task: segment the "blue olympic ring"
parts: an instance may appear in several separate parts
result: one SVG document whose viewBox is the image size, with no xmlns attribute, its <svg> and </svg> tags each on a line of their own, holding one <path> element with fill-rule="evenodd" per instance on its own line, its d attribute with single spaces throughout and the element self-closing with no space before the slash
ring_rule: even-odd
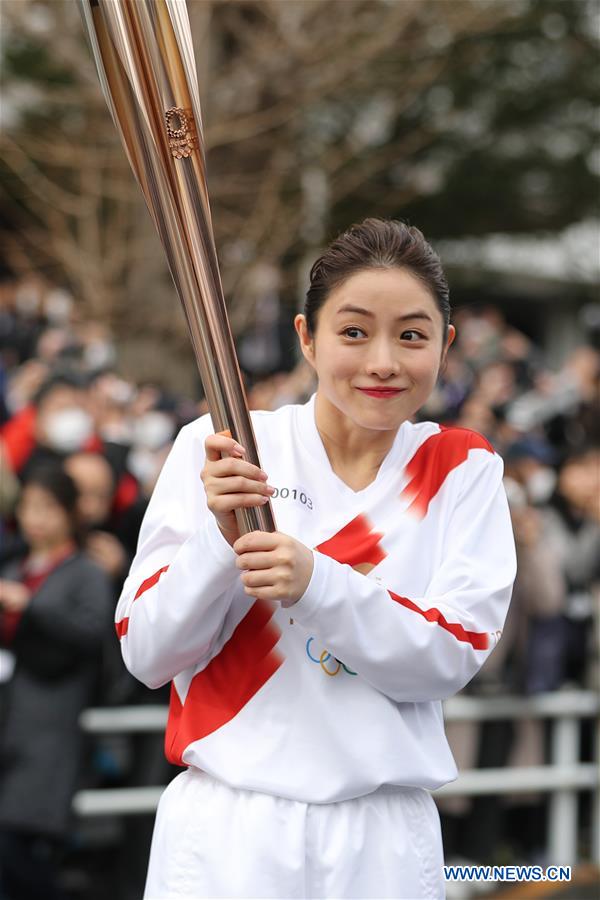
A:
<svg viewBox="0 0 600 900">
<path fill-rule="evenodd" d="M 328 676 L 333 677 L 337 675 L 342 667 L 349 675 L 354 676 L 358 674 L 351 670 L 340 660 L 334 657 L 333 658 L 337 664 L 337 668 L 333 670 L 329 670 L 325 665 L 333 656 L 327 651 L 323 650 L 319 658 L 314 657 L 310 651 L 310 646 L 314 639 L 312 636 L 307 640 L 306 647 L 306 652 L 309 659 L 313 662 L 319 665 Z"/>
</svg>

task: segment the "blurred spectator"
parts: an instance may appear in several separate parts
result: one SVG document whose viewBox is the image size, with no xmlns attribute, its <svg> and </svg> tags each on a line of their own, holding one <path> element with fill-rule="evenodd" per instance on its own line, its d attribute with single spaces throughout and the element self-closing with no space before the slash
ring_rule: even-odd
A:
<svg viewBox="0 0 600 900">
<path fill-rule="evenodd" d="M 81 544 L 88 557 L 105 572 L 111 587 L 111 617 L 107 624 L 104 637 L 102 682 L 100 686 L 97 703 L 115 705 L 137 701 L 141 693 L 147 693 L 146 689 L 129 674 L 122 663 L 119 645 L 114 632 L 114 612 L 123 581 L 132 559 L 134 550 L 125 546 L 112 519 L 112 515 L 116 486 L 115 474 L 107 459 L 102 454 L 80 452 L 67 457 L 64 463 L 65 470 L 73 480 L 78 490 L 77 512 L 81 533 Z"/>
<path fill-rule="evenodd" d="M 15 370 L 11 372 L 10 380 L 5 378 L 3 399 L 7 417 L 3 420 L 3 424 L 11 418 L 16 416 L 23 410 L 31 405 L 34 397 L 48 376 L 50 371 L 48 365 L 40 360 L 33 358 L 28 360 Z"/>
<path fill-rule="evenodd" d="M 84 545 L 87 555 L 97 563 L 107 574 L 110 578 L 120 583 L 123 579 L 130 560 L 123 545 L 116 535 L 111 532 L 110 518 L 116 486 L 115 475 L 107 459 L 99 453 L 87 453 L 79 452 L 66 458 L 64 466 L 78 488 L 78 509 L 80 521 L 84 528 Z"/>
<path fill-rule="evenodd" d="M 82 543 L 86 552 L 105 572 L 111 581 L 111 615 L 103 637 L 102 678 L 94 704 L 114 706 L 125 704 L 168 703 L 169 686 L 159 691 L 151 691 L 130 675 L 123 665 L 119 645 L 114 629 L 114 609 L 133 555 L 146 500 L 142 495 L 125 511 L 115 510 L 116 475 L 106 457 L 102 453 L 78 452 L 65 459 L 64 466 L 79 489 L 78 508 L 82 531 Z M 165 760 L 162 734 L 105 735 L 95 740 L 93 756 L 88 774 L 95 786 L 135 786 L 167 783 L 176 772 Z M 143 817 L 129 823 L 128 833 L 135 846 L 126 845 L 115 863 L 119 870 L 119 880 L 125 896 L 130 885 L 131 895 L 136 897 L 147 866 L 147 850 L 153 825 L 153 817 Z M 136 422 L 138 433 L 135 438 L 160 449 L 173 433 L 173 422 L 167 417 L 166 422 L 147 417 L 163 415 L 146 410 Z M 159 465 L 152 466 L 152 479 L 158 477 Z M 150 494 L 154 482 L 147 484 Z"/>
<path fill-rule="evenodd" d="M 4 530 L 5 524 L 8 519 L 12 518 L 18 495 L 19 489 L 19 482 L 9 465 L 6 456 L 6 452 L 0 443 L 0 536 L 4 535 Z"/>
<path fill-rule="evenodd" d="M 520 485 L 524 492 L 526 500 L 534 506 L 541 506 L 548 503 L 553 494 L 557 479 L 555 468 L 556 454 L 550 445 L 545 439 L 533 435 L 521 438 L 508 447 L 504 457 L 505 465 L 505 476 Z"/>
<path fill-rule="evenodd" d="M 89 398 L 90 410 L 93 417 L 96 433 L 105 443 L 127 447 L 131 441 L 130 406 L 135 394 L 135 388 L 111 370 L 97 372 L 89 381 Z M 122 464 L 123 460 L 119 459 L 117 464 Z"/>
<path fill-rule="evenodd" d="M 136 477 L 144 495 L 148 500 L 151 495 L 165 460 L 171 447 L 175 432 L 175 421 L 173 415 L 165 409 L 146 409 L 133 423 L 132 445 L 127 460 L 128 468 Z"/>
<path fill-rule="evenodd" d="M 565 620 L 567 639 L 566 679 L 581 686 L 596 687 L 590 680 L 588 666 L 591 660 L 594 607 L 592 586 L 600 580 L 600 449 L 593 447 L 588 449 L 583 448 L 566 459 L 560 468 L 557 485 L 551 504 L 544 512 L 545 540 L 559 564 L 567 586 L 567 598 L 565 608 Z"/>
<path fill-rule="evenodd" d="M 3 279 L 0 285 L 0 349 L 6 366 L 9 370 L 22 363 L 34 354 L 37 337 L 44 326 L 44 321 L 40 314 L 40 298 L 39 285 L 34 278 L 18 280 L 9 277 Z"/>
<path fill-rule="evenodd" d="M 38 457 L 49 451 L 62 457 L 86 446 L 94 436 L 94 424 L 89 409 L 88 395 L 84 384 L 72 375 L 62 374 L 54 376 L 44 383 L 34 398 L 36 413 L 34 425 L 35 446 L 21 471 L 28 465 L 35 465 Z"/>
<path fill-rule="evenodd" d="M 563 684 L 566 643 L 563 617 L 566 605 L 566 585 L 560 563 L 544 532 L 543 511 L 529 504 L 525 491 L 507 479 L 507 492 L 509 498 L 518 559 L 518 572 L 509 613 L 502 638 L 496 651 L 482 668 L 479 681 L 480 689 L 495 680 L 505 692 L 529 694 L 555 690 Z"/>
<path fill-rule="evenodd" d="M 78 377 L 70 373 L 54 374 L 44 382 L 35 395 L 32 402 L 20 410 L 4 427 L 2 435 L 5 452 L 13 470 L 23 479 L 33 467 L 43 461 L 58 461 L 67 454 L 94 444 L 94 423 L 89 411 L 85 387 Z"/>
<path fill-rule="evenodd" d="M 9 900 L 62 897 L 58 881 L 58 865 L 71 818 L 71 803 L 82 767 L 83 741 L 77 721 L 82 710 L 92 702 L 99 673 L 101 644 L 110 614 L 109 586 L 103 571 L 83 555 L 78 547 L 77 492 L 73 481 L 58 465 L 47 465 L 31 471 L 25 481 L 16 514 L 28 549 L 23 559 L 9 563 L 0 573 L 0 638 L 14 659 L 14 671 L 3 687 L 3 725 L 0 742 L 0 889 Z"/>
<path fill-rule="evenodd" d="M 110 334 L 106 326 L 96 322 L 88 322 L 79 324 L 76 330 L 77 340 L 81 350 L 82 364 L 85 371 L 92 372 L 100 372 L 110 368 L 114 365 L 116 358 L 116 350 Z"/>
<path fill-rule="evenodd" d="M 566 646 L 563 614 L 566 600 L 566 587 L 559 563 L 551 547 L 545 539 L 542 512 L 530 504 L 525 487 L 510 475 L 505 482 L 511 511 L 517 551 L 518 566 L 511 604 L 501 639 L 490 657 L 466 690 L 473 694 L 532 694 L 558 689 L 563 682 Z M 502 837 L 510 834 L 513 851 L 530 858 L 541 851 L 545 841 L 544 809 L 542 797 L 533 795 L 517 797 L 519 814 L 512 828 L 507 827 L 505 806 L 512 798 L 488 797 L 439 799 L 447 839 L 447 852 L 483 862 L 495 862 L 494 854 L 502 844 Z M 469 722 L 448 722 L 446 730 L 459 769 L 543 765 L 545 761 L 544 732 L 543 721 L 532 719 L 520 719 L 515 721 Z"/>
<path fill-rule="evenodd" d="M 559 372 L 553 373 L 543 369 L 536 374 L 532 388 L 514 399 L 508 410 L 508 418 L 512 425 L 523 434 L 541 428 L 559 450 L 565 452 L 575 449 L 588 439 L 600 437 L 598 421 L 600 394 L 600 355 L 596 349 L 583 345 L 572 352 Z"/>
</svg>

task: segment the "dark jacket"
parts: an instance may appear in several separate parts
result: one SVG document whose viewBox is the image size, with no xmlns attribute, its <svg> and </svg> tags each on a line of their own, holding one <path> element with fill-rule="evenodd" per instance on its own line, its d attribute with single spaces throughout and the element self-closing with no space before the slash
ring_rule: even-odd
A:
<svg viewBox="0 0 600 900">
<path fill-rule="evenodd" d="M 58 565 L 34 594 L 20 621 L 10 650 L 17 656 L 13 678 L 4 687 L 4 713 L 0 737 L 0 827 L 62 836 L 68 828 L 72 801 L 82 763 L 83 739 L 78 723 L 79 714 L 92 701 L 101 663 L 101 647 L 111 616 L 111 592 L 107 577 L 97 565 L 78 552 Z M 12 563 L 4 568 L 0 577 L 18 580 L 18 565 Z"/>
</svg>

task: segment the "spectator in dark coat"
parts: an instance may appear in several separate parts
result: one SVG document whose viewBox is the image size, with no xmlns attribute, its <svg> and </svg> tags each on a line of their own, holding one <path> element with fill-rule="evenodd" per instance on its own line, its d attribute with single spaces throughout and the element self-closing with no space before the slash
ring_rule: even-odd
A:
<svg viewBox="0 0 600 900">
<path fill-rule="evenodd" d="M 0 574 L 0 640 L 14 657 L 14 672 L 3 688 L 3 721 L 0 736 L 0 896 L 16 900 L 62 897 L 58 884 L 59 859 L 69 827 L 72 801 L 82 763 L 83 740 L 77 721 L 82 710 L 92 701 L 98 677 L 102 642 L 111 612 L 109 582 L 101 569 L 81 553 L 77 544 L 77 491 L 71 478 L 56 464 L 32 471 L 25 483 L 16 514 L 29 551 L 23 559 L 9 563 Z"/>
<path fill-rule="evenodd" d="M 566 680 L 580 686 L 596 688 L 588 668 L 592 660 L 592 641 L 594 630 L 594 587 L 600 580 L 600 448 L 589 446 L 569 455 L 560 468 L 556 491 L 549 507 L 544 510 L 545 541 L 556 557 L 567 584 L 567 598 L 563 626 L 567 641 L 566 666 Z"/>
</svg>

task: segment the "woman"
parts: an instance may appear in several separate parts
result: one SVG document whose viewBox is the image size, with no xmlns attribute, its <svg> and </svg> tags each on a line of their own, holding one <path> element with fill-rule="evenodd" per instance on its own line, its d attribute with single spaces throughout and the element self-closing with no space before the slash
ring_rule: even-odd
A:
<svg viewBox="0 0 600 900">
<path fill-rule="evenodd" d="M 481 666 L 501 633 L 515 573 L 514 548 L 502 482 L 502 462 L 485 439 L 473 432 L 410 421 L 432 392 L 455 331 L 449 320 L 448 288 L 439 259 L 418 230 L 398 222 L 369 219 L 340 236 L 314 265 L 304 314 L 294 319 L 302 351 L 318 378 L 317 390 L 307 403 L 251 414 L 264 472 L 243 459 L 245 450 L 225 435 L 213 435 L 209 415 L 183 428 L 163 469 L 141 531 L 139 548 L 117 609 L 117 626 L 127 667 L 152 688 L 173 680 L 166 749 L 170 759 L 188 767 L 165 791 L 158 809 L 145 897 L 369 897 L 438 898 L 444 895 L 439 817 L 429 791 L 457 777 L 445 738 L 440 701 L 461 689 Z M 234 509 L 266 502 L 271 497 L 278 532 L 238 535 Z"/>
<path fill-rule="evenodd" d="M 14 673 L 4 688 L 4 712 L 0 738 L 0 897 L 15 900 L 62 897 L 58 884 L 58 864 L 70 822 L 72 801 L 81 765 L 82 737 L 78 723 L 80 712 L 90 703 L 99 673 L 99 652 L 111 615 L 109 585 L 101 570 L 81 554 L 77 545 L 77 491 L 70 477 L 56 463 L 32 471 L 23 486 L 16 513 L 28 549 L 24 559 L 8 564 L 0 574 L 0 644 L 9 650 L 15 661 Z"/>
</svg>

